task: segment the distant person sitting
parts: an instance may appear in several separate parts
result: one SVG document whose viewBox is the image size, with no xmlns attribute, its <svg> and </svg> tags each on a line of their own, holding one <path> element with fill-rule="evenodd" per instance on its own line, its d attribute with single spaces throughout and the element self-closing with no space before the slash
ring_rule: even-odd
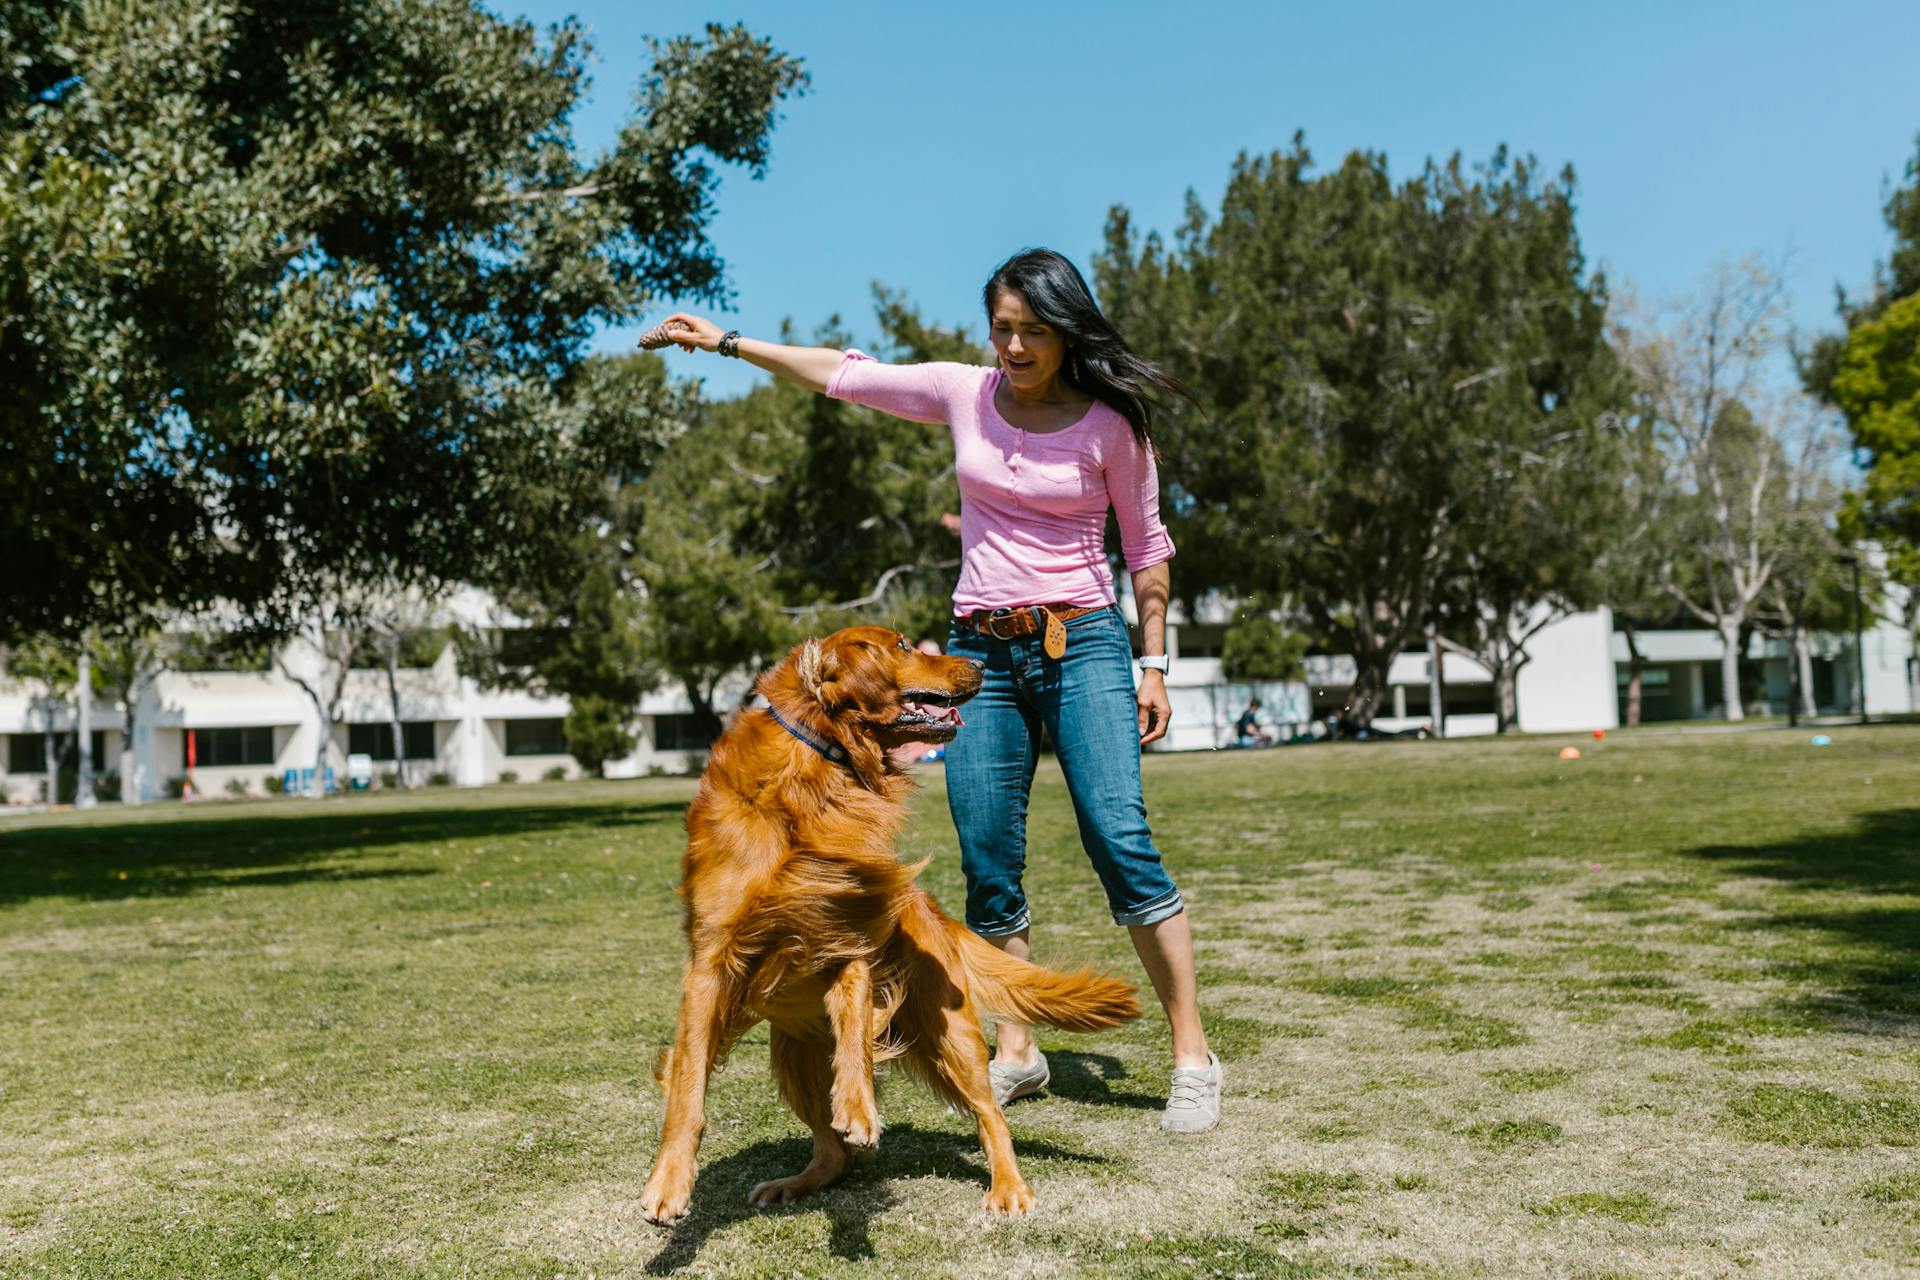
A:
<svg viewBox="0 0 1920 1280">
<path fill-rule="evenodd" d="M 1262 704 L 1258 697 L 1253 697 L 1236 722 L 1236 745 L 1243 748 L 1272 746 L 1275 738 L 1260 727 L 1258 717 Z"/>
</svg>

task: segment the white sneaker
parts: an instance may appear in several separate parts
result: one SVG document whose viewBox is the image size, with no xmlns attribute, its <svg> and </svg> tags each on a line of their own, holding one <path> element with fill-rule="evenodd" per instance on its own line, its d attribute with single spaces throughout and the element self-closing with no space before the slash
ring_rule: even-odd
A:
<svg viewBox="0 0 1920 1280">
<path fill-rule="evenodd" d="M 1159 1124 L 1162 1131 L 1180 1133 L 1201 1133 L 1214 1128 L 1219 1122 L 1223 1072 L 1219 1059 L 1210 1052 L 1208 1066 L 1175 1068 L 1172 1073 L 1169 1098 Z"/>
<path fill-rule="evenodd" d="M 989 1076 L 996 1104 L 1003 1108 L 1014 1100 L 1037 1092 L 1046 1086 L 1050 1079 L 1050 1071 L 1045 1056 L 1036 1050 L 1034 1063 L 1025 1066 L 995 1061 L 990 1063 Z"/>
</svg>

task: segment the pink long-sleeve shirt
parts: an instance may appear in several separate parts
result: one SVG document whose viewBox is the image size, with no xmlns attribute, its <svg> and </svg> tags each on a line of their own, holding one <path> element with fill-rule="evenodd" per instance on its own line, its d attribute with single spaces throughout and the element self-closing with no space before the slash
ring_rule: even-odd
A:
<svg viewBox="0 0 1920 1280">
<path fill-rule="evenodd" d="M 955 363 L 883 364 L 858 351 L 849 351 L 827 384 L 826 394 L 915 422 L 950 426 L 961 493 L 962 564 L 953 599 L 956 614 L 1037 603 L 1095 607 L 1115 602 L 1115 589 L 1104 546 L 1106 512 L 1114 510 L 1127 569 L 1135 572 L 1171 558 L 1175 548 L 1159 516 L 1157 468 L 1150 451 L 1140 445 L 1123 415 L 1099 401 L 1077 423 L 1051 432 L 1029 432 L 1009 424 L 993 405 L 1000 369 Z"/>
</svg>

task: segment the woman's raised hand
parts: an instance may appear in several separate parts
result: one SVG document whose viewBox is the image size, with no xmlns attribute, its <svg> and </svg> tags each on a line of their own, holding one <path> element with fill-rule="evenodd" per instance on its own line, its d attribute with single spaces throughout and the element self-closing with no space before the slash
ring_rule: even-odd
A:
<svg viewBox="0 0 1920 1280">
<path fill-rule="evenodd" d="M 685 351 L 701 350 L 716 351 L 723 332 L 720 328 L 702 317 L 683 312 L 676 313 L 640 336 L 639 345 L 644 349 L 658 349 L 670 343 L 678 345 Z"/>
<path fill-rule="evenodd" d="M 641 349 L 656 350 L 671 344 L 688 351 L 703 350 L 738 357 L 753 365 L 816 392 L 822 392 L 841 363 L 846 353 L 834 348 L 803 348 L 738 337 L 723 350 L 722 341 L 727 335 L 720 327 L 700 316 L 682 312 L 670 316 L 638 338 Z"/>
</svg>

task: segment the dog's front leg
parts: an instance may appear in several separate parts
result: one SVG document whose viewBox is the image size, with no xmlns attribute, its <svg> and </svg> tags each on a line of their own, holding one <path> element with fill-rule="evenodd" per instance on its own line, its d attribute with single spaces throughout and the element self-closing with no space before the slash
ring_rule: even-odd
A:
<svg viewBox="0 0 1920 1280">
<path fill-rule="evenodd" d="M 732 1019 L 730 986 L 718 972 L 696 960 L 687 965 L 674 1045 L 669 1056 L 665 1080 L 666 1103 L 660 1149 L 642 1194 L 642 1211 L 652 1222 L 669 1223 L 682 1218 L 688 1210 L 695 1172 L 697 1152 L 704 1129 L 704 1091 L 725 1031 Z"/>
<path fill-rule="evenodd" d="M 927 1057 L 950 1096 L 964 1103 L 976 1118 L 980 1142 L 989 1163 L 991 1183 L 982 1205 L 993 1216 L 1019 1217 L 1031 1211 L 1035 1195 L 1018 1170 L 1005 1117 L 992 1094 L 987 1043 L 972 1010 L 943 1010 L 944 1033 Z"/>
<path fill-rule="evenodd" d="M 865 959 L 847 961 L 825 993 L 825 1004 L 835 1041 L 831 1126 L 856 1148 L 876 1146 L 882 1130 L 874 1098 L 872 1041 L 873 1024 L 871 967 Z"/>
</svg>

